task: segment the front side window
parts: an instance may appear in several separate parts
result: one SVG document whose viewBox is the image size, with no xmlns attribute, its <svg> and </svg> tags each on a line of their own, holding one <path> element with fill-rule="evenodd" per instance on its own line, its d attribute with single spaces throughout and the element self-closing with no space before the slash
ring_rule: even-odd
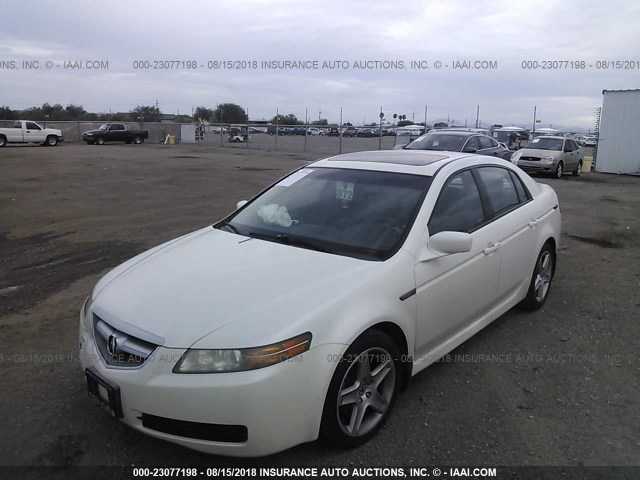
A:
<svg viewBox="0 0 640 480">
<path fill-rule="evenodd" d="M 470 232 L 484 222 L 484 214 L 480 196 L 474 179 L 470 169 L 451 176 L 442 188 L 429 222 L 429 234 L 433 235 L 442 231 Z"/>
<path fill-rule="evenodd" d="M 480 149 L 487 149 L 492 148 L 491 138 L 487 137 L 478 137 L 478 141 L 480 145 Z"/>
<path fill-rule="evenodd" d="M 36 123 L 30 122 L 26 122 L 26 128 L 30 130 L 41 130 L 41 129 Z"/>
<path fill-rule="evenodd" d="M 473 137 L 469 137 L 466 143 L 463 148 L 463 152 L 470 152 L 472 153 L 480 149 L 477 136 L 471 136 Z"/>
<path fill-rule="evenodd" d="M 479 177 L 487 193 L 492 211 L 495 216 L 499 216 L 508 211 L 518 206 L 520 203 L 519 197 L 509 171 L 505 168 L 493 167 L 482 167 L 477 169 Z"/>
<path fill-rule="evenodd" d="M 431 177 L 426 176 L 376 171 L 309 167 L 293 173 L 262 194 L 241 210 L 214 227 L 242 235 L 289 245 L 371 260 L 384 260 L 394 254 L 401 246 L 413 223 L 431 182 Z"/>
</svg>

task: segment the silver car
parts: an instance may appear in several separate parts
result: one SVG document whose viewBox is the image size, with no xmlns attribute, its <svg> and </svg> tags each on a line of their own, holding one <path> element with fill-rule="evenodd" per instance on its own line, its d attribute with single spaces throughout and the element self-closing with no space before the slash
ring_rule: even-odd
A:
<svg viewBox="0 0 640 480">
<path fill-rule="evenodd" d="M 563 173 L 571 171 L 574 176 L 580 176 L 582 172 L 583 158 L 583 153 L 580 147 L 575 140 L 560 136 L 545 136 L 535 138 L 526 146 L 512 155 L 511 160 L 513 163 L 529 174 L 537 173 L 554 175 L 557 178 L 562 177 Z"/>
</svg>

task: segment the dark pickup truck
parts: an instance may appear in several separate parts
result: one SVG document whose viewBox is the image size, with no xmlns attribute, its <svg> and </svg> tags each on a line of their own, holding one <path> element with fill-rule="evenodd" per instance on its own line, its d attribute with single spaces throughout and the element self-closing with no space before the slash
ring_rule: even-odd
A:
<svg viewBox="0 0 640 480">
<path fill-rule="evenodd" d="M 87 131 L 82 134 L 82 140 L 91 145 L 96 144 L 101 145 L 107 142 L 122 141 L 128 144 L 132 143 L 139 144 L 149 137 L 148 130 L 134 129 L 127 129 L 123 123 L 105 123 L 98 128 L 100 129 Z"/>
</svg>

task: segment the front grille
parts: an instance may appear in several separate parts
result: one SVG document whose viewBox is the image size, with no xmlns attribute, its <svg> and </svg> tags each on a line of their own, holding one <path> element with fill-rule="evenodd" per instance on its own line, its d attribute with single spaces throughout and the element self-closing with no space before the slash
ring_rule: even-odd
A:
<svg viewBox="0 0 640 480">
<path fill-rule="evenodd" d="M 542 167 L 536 166 L 518 165 L 522 170 L 528 173 L 532 173 L 543 172 L 544 170 Z"/>
<path fill-rule="evenodd" d="M 94 332 L 95 342 L 100 353 L 108 366 L 123 368 L 137 368 L 143 365 L 157 347 L 157 345 L 133 336 L 115 328 L 94 314 L 93 316 L 94 324 Z"/>
<path fill-rule="evenodd" d="M 213 424 L 185 421 L 161 417 L 143 413 L 141 418 L 143 427 L 160 432 L 182 437 L 204 440 L 232 443 L 239 443 L 246 442 L 248 438 L 248 430 L 246 426 L 242 425 L 233 425 Z"/>
<path fill-rule="evenodd" d="M 522 156 L 521 155 L 520 160 L 527 161 L 539 161 L 542 159 L 538 157 L 526 156 Z"/>
</svg>

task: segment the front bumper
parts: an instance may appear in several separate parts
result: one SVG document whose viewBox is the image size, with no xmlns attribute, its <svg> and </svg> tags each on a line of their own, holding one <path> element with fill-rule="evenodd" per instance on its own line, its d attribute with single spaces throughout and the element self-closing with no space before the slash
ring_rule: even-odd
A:
<svg viewBox="0 0 640 480">
<path fill-rule="evenodd" d="M 141 368 L 108 368 L 96 347 L 93 332 L 87 331 L 81 313 L 80 326 L 80 362 L 83 370 L 89 369 L 119 389 L 123 422 L 140 432 L 203 452 L 231 456 L 262 456 L 278 452 L 299 444 L 315 440 L 318 436 L 326 392 L 336 364 L 330 360 L 339 357 L 347 347 L 339 344 L 317 346 L 293 359 L 265 368 L 245 372 L 217 374 L 175 374 L 171 372 L 184 350 L 159 347 Z"/>
<path fill-rule="evenodd" d="M 529 174 L 534 173 L 553 173 L 556 167 L 553 161 L 543 161 L 517 160 L 517 166 Z"/>
</svg>

